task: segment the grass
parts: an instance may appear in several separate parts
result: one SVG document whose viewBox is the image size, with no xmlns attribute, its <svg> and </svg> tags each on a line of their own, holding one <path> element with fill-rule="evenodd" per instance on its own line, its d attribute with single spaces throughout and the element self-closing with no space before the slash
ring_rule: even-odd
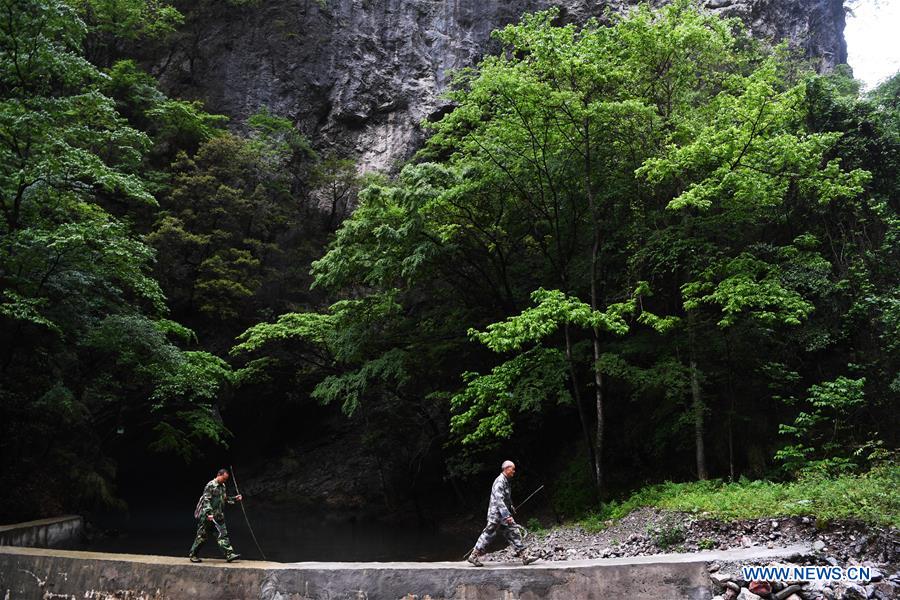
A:
<svg viewBox="0 0 900 600">
<path fill-rule="evenodd" d="M 900 528 L 900 464 L 887 464 L 862 474 L 848 474 L 835 477 L 809 476 L 793 482 L 745 481 L 726 483 L 720 480 L 683 483 L 666 483 L 648 486 L 638 491 L 623 501 L 604 504 L 601 510 L 581 520 L 580 524 L 587 529 L 595 531 L 605 529 L 608 520 L 619 520 L 637 508 L 648 507 L 695 513 L 703 513 L 710 518 L 729 520 L 785 516 L 813 516 L 823 522 L 847 519 L 857 519 L 871 524 Z"/>
<path fill-rule="evenodd" d="M 656 527 L 648 526 L 647 534 L 656 546 L 664 550 L 678 546 L 686 539 L 686 531 L 683 524 L 679 521 L 671 518 L 666 518 Z"/>
<path fill-rule="evenodd" d="M 537 518 L 531 517 L 533 518 L 529 519 L 525 525 L 527 531 L 532 535 L 540 539 L 546 536 L 549 532 L 541 523 Z"/>
</svg>

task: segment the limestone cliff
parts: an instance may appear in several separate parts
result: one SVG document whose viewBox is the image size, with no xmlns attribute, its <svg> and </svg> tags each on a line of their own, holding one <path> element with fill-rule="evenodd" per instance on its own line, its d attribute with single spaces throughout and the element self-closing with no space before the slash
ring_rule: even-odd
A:
<svg viewBox="0 0 900 600">
<path fill-rule="evenodd" d="M 185 3 L 182 8 L 192 16 L 175 44 L 169 44 L 164 51 L 148 51 L 147 59 L 172 94 L 206 100 L 208 109 L 231 116 L 237 124 L 264 104 L 278 114 L 293 119 L 319 149 L 356 157 L 362 169 L 390 170 L 416 150 L 422 139 L 419 121 L 439 113 L 450 70 L 474 64 L 491 46 L 490 31 L 516 20 L 524 13 L 558 5 L 565 19 L 579 21 L 593 15 L 601 16 L 608 8 L 621 11 L 636 2 L 632 0 L 364 0 L 262 0 L 242 2 L 216 0 L 202 10 Z M 769 40 L 787 39 L 814 60 L 821 71 L 846 61 L 843 0 L 706 0 L 708 9 L 743 18 L 755 36 Z"/>
</svg>

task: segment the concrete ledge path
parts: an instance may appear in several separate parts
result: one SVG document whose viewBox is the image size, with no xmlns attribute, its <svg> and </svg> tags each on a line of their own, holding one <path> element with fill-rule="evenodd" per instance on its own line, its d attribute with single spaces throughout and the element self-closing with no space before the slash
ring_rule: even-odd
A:
<svg viewBox="0 0 900 600">
<path fill-rule="evenodd" d="M 116 554 L 17 547 L 0 547 L 0 599 L 181 600 L 185 599 L 260 600 L 427 600 L 614 600 L 710 600 L 714 594 L 706 567 L 713 561 L 744 562 L 785 558 L 810 552 L 806 546 L 771 549 L 753 548 L 731 551 L 656 555 L 638 557 L 538 563 L 526 567 L 516 563 L 488 563 L 480 570 L 462 562 L 334 563 L 282 563 L 255 561 L 226 562 L 216 559 L 206 559 L 195 565 L 180 557 Z"/>
</svg>

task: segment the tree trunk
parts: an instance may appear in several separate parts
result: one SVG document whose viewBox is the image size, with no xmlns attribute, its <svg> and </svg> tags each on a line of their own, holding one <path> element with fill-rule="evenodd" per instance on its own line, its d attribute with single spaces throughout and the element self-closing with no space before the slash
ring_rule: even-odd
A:
<svg viewBox="0 0 900 600">
<path fill-rule="evenodd" d="M 592 476 L 597 473 L 597 463 L 594 448 L 591 437 L 590 430 L 581 396 L 572 356 L 572 348 L 569 323 L 565 323 L 564 328 L 567 362 L 568 362 L 573 391 L 574 398 L 587 448 Z"/>
<path fill-rule="evenodd" d="M 593 354 L 593 364 L 595 395 L 596 423 L 595 440 L 595 484 L 598 495 L 602 492 L 603 480 L 603 467 L 602 456 L 604 445 L 604 431 L 605 423 L 604 416 L 603 377 L 598 365 L 600 357 L 600 350 L 599 331 L 595 326 L 592 330 Z M 597 275 L 597 264 L 600 240 L 595 217 L 593 221 L 594 237 L 591 260 L 590 302 L 592 311 L 596 311 L 598 306 Z M 593 213 L 593 194 L 589 193 L 589 198 Z"/>
<path fill-rule="evenodd" d="M 729 465 L 729 473 L 730 481 L 735 481 L 734 458 L 734 445 L 733 422 L 735 411 L 735 393 L 733 381 L 733 365 L 732 361 L 730 340 L 728 330 L 726 330 L 725 337 L 726 355 L 726 359 L 728 378 L 729 406 L 728 419 L 728 443 Z"/>
<path fill-rule="evenodd" d="M 603 403 L 602 374 L 596 366 L 594 367 L 595 378 L 596 420 L 597 418 L 595 450 L 596 455 L 595 462 L 595 483 L 598 494 L 602 491 L 604 475 L 603 471 L 602 452 L 604 445 L 604 418 Z M 599 343 L 595 335 L 594 344 L 594 348 L 595 364 L 599 356 Z"/>
<path fill-rule="evenodd" d="M 592 243 L 590 267 L 590 304 L 592 311 L 596 311 L 598 307 L 597 275 L 598 257 L 600 246 L 600 235 L 596 202 L 591 181 L 592 163 L 590 124 L 586 119 L 584 125 L 585 159 L 584 184 L 590 212 L 592 236 Z M 602 459 L 604 439 L 604 415 L 602 381 L 602 374 L 599 370 L 598 363 L 600 356 L 599 330 L 595 327 L 591 328 L 593 347 L 593 363 L 595 394 L 596 420 L 595 443 L 595 469 L 594 474 L 595 484 L 598 496 L 602 493 L 603 477 L 603 468 Z"/>
<path fill-rule="evenodd" d="M 700 481 L 708 478 L 706 466 L 704 439 L 704 406 L 701 396 L 695 346 L 696 342 L 694 317 L 693 312 L 689 310 L 688 315 L 689 341 L 689 360 L 695 440 L 697 476 Z"/>
</svg>

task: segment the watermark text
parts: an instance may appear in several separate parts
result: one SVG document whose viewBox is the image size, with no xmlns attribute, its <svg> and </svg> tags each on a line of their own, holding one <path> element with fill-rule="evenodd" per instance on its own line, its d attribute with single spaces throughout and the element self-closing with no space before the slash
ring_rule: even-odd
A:
<svg viewBox="0 0 900 600">
<path fill-rule="evenodd" d="M 871 580 L 871 568 L 862 566 L 850 566 L 846 568 L 835 566 L 811 566 L 781 565 L 779 566 L 745 566 L 741 568 L 742 578 L 749 581 L 813 581 L 817 580 L 865 582 Z"/>
</svg>

